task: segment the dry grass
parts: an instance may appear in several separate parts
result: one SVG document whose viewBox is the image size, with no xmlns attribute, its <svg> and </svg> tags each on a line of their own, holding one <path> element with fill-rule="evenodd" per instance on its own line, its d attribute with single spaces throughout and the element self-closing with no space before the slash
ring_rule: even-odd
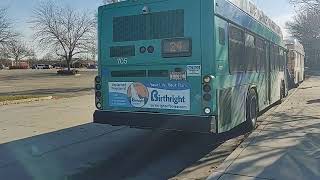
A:
<svg viewBox="0 0 320 180">
<path fill-rule="evenodd" d="M 17 95 L 18 96 L 13 95 L 11 96 L 0 96 L 0 102 L 12 101 L 19 100 L 29 99 L 36 98 L 40 98 L 45 96 L 28 95 L 23 96 Z"/>
</svg>

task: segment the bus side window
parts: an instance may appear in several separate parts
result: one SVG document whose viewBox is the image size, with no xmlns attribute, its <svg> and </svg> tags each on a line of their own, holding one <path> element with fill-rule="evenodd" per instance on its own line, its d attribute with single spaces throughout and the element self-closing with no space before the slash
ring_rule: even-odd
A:
<svg viewBox="0 0 320 180">
<path fill-rule="evenodd" d="M 225 35 L 225 29 L 221 27 L 219 27 L 219 44 L 223 46 L 225 45 L 225 38 L 226 40 Z"/>
<path fill-rule="evenodd" d="M 244 34 L 244 30 L 241 29 L 234 26 L 230 24 L 229 29 L 229 63 L 230 73 L 243 72 L 245 71 L 246 61 L 245 63 L 244 56 L 245 51 Z"/>
<path fill-rule="evenodd" d="M 255 38 L 254 36 L 248 33 L 246 33 L 245 38 L 245 58 L 247 62 L 247 65 L 246 70 L 249 71 L 256 71 L 257 67 L 256 51 Z"/>
<path fill-rule="evenodd" d="M 284 67 L 282 68 L 286 69 L 288 61 L 288 51 L 285 50 L 284 57 L 284 61 L 283 65 Z"/>
<path fill-rule="evenodd" d="M 270 52 L 270 58 L 269 56 L 270 60 L 270 69 L 269 67 L 270 71 L 273 71 L 274 67 L 273 63 L 274 65 L 274 46 L 271 42 L 269 48 L 270 50 L 269 54 Z"/>
<path fill-rule="evenodd" d="M 260 72 L 265 72 L 266 64 L 266 46 L 265 42 L 261 39 L 260 38 L 256 38 L 256 52 L 257 66 L 257 70 L 258 72 L 262 71 Z"/>
<path fill-rule="evenodd" d="M 280 51 L 279 46 L 276 46 L 276 61 L 275 68 L 278 72 L 279 70 L 280 62 L 281 60 L 280 55 Z"/>
<path fill-rule="evenodd" d="M 280 59 L 281 57 L 280 67 L 280 71 L 283 71 L 284 69 L 285 63 L 286 59 L 285 61 L 286 57 L 286 53 L 284 49 L 282 47 L 280 51 L 281 51 L 281 55 Z"/>
<path fill-rule="evenodd" d="M 272 55 L 273 55 L 271 60 L 272 64 L 272 69 L 273 71 L 277 70 L 278 58 L 279 50 L 277 45 L 273 45 L 273 49 L 272 52 L 273 50 Z"/>
<path fill-rule="evenodd" d="M 282 61 L 283 53 L 281 48 L 279 48 L 278 62 L 278 67 L 277 68 L 280 72 L 282 68 L 281 69 L 282 63 Z"/>
</svg>

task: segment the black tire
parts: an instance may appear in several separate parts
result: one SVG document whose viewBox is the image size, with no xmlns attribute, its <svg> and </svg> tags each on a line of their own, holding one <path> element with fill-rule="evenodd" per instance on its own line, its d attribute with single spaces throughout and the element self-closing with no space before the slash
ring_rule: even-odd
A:
<svg viewBox="0 0 320 180">
<path fill-rule="evenodd" d="M 284 82 L 282 82 L 280 88 L 280 100 L 281 102 L 283 98 L 284 99 L 286 97 L 285 86 Z"/>
<path fill-rule="evenodd" d="M 258 115 L 258 98 L 255 90 L 254 89 L 250 89 L 247 96 L 246 103 L 246 122 L 250 131 L 254 130 L 256 127 Z"/>
</svg>

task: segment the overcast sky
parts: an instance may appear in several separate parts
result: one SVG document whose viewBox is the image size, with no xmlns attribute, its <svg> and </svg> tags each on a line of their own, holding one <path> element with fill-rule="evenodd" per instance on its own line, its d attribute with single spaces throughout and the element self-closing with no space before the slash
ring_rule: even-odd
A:
<svg viewBox="0 0 320 180">
<path fill-rule="evenodd" d="M 32 15 L 32 9 L 42 0 L 0 0 L 0 7 L 4 7 L 8 8 L 9 18 L 13 20 L 16 30 L 24 35 L 29 44 L 36 44 L 32 40 L 32 32 L 30 29 L 30 25 L 27 23 Z M 261 9 L 269 16 L 279 25 L 284 29 L 285 23 L 293 16 L 294 10 L 287 0 L 253 0 L 257 5 Z M 102 4 L 102 0 L 55 0 L 65 4 L 67 4 L 75 8 L 80 9 L 91 11 L 93 12 L 97 10 L 98 6 Z M 288 34 L 284 31 L 285 36 Z M 38 53 L 41 54 L 41 52 Z"/>
</svg>

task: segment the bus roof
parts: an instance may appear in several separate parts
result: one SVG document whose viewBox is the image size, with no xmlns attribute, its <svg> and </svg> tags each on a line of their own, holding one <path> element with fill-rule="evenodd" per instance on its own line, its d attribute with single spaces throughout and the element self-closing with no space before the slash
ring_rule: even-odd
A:
<svg viewBox="0 0 320 180">
<path fill-rule="evenodd" d="M 280 27 L 266 15 L 265 15 L 263 11 L 258 8 L 251 0 L 227 0 L 250 15 L 258 21 L 260 22 L 269 28 L 277 34 L 283 39 L 283 35 Z"/>
<path fill-rule="evenodd" d="M 284 42 L 288 49 L 291 49 L 296 51 L 304 55 L 305 53 L 303 45 L 296 39 L 292 38 L 288 39 L 285 39 Z"/>
</svg>

